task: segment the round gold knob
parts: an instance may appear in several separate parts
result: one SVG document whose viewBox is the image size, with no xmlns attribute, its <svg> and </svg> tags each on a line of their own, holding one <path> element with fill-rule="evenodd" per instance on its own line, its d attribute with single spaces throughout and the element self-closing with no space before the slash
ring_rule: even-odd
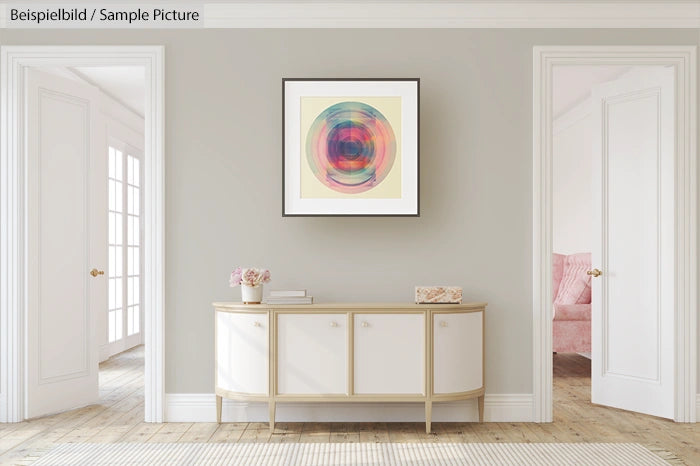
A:
<svg viewBox="0 0 700 466">
<path fill-rule="evenodd" d="M 448 323 L 445 321 L 441 321 L 440 324 L 441 327 L 448 327 Z"/>
<path fill-rule="evenodd" d="M 105 272 L 104 271 L 94 268 L 89 272 L 92 277 L 96 277 L 99 275 L 104 275 Z"/>
<path fill-rule="evenodd" d="M 260 327 L 261 325 L 261 323 L 257 321 L 255 321 L 253 325 L 256 327 Z"/>
<path fill-rule="evenodd" d="M 330 323 L 330 327 L 336 327 L 339 325 L 334 321 Z"/>
<path fill-rule="evenodd" d="M 602 275 L 602 271 L 596 268 L 592 269 L 594 270 L 589 270 L 586 272 L 588 276 L 589 275 L 595 277 Z"/>
<path fill-rule="evenodd" d="M 361 325 L 363 327 L 369 327 L 369 326 L 368 322 L 364 321 L 363 321 Z"/>
</svg>

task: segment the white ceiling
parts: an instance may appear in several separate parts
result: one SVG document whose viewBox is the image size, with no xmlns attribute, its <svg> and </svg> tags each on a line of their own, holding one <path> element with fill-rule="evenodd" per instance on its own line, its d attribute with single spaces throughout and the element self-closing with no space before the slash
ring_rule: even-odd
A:
<svg viewBox="0 0 700 466">
<path fill-rule="evenodd" d="M 86 81 L 98 87 L 105 93 L 117 100 L 130 109 L 142 117 L 144 116 L 145 100 L 145 83 L 144 68 L 139 66 L 107 66 L 103 67 L 77 67 L 70 69 Z"/>
<path fill-rule="evenodd" d="M 559 117 L 589 97 L 592 88 L 596 85 L 605 82 L 613 80 L 620 76 L 630 68 L 626 66 L 604 66 L 600 65 L 592 66 L 561 65 L 553 67 L 553 114 L 554 118 Z"/>
</svg>

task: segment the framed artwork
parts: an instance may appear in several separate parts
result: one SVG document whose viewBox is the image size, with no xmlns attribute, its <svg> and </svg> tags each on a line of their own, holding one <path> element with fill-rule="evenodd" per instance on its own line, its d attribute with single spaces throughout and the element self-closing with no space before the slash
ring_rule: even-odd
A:
<svg viewBox="0 0 700 466">
<path fill-rule="evenodd" d="M 384 79 L 319 79 L 285 78 L 283 82 L 283 216 L 419 216 L 419 78 Z"/>
</svg>

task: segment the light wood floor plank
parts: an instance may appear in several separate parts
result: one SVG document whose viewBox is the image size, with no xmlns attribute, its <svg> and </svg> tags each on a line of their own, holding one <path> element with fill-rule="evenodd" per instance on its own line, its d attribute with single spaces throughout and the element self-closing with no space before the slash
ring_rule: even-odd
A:
<svg viewBox="0 0 700 466">
<path fill-rule="evenodd" d="M 331 423 L 330 442 L 333 443 L 358 443 L 360 439 L 359 423 L 351 423 L 339 422 L 337 423 Z"/>
<path fill-rule="evenodd" d="M 274 431 L 270 438 L 270 443 L 282 443 L 299 442 L 303 428 L 304 423 L 291 423 L 284 422 L 280 423 L 276 423 Z"/>
<path fill-rule="evenodd" d="M 245 430 L 238 440 L 239 443 L 265 443 L 269 441 L 272 434 L 271 434 L 268 423 L 257 422 L 253 422 L 248 424 Z"/>
<path fill-rule="evenodd" d="M 361 442 L 378 443 L 386 443 L 390 441 L 387 425 L 386 423 L 361 423 L 359 427 L 360 440 Z"/>
<path fill-rule="evenodd" d="M 219 426 L 217 423 L 192 423 L 191 427 L 180 437 L 179 442 L 207 443 Z"/>
<path fill-rule="evenodd" d="M 163 424 L 150 423 L 140 422 L 134 426 L 128 431 L 118 440 L 122 442 L 145 443 L 161 428 Z"/>
<path fill-rule="evenodd" d="M 423 423 L 418 423 L 396 422 L 398 423 L 387 423 L 390 442 L 401 443 L 406 443 L 421 442 L 420 438 L 418 434 L 420 428 L 424 433 L 425 427 Z"/>
<path fill-rule="evenodd" d="M 225 423 L 218 426 L 218 428 L 210 438 L 209 442 L 215 443 L 236 442 L 238 441 L 246 429 L 247 423 Z"/>
<path fill-rule="evenodd" d="M 166 423 L 160 424 L 161 428 L 150 437 L 147 441 L 149 443 L 173 443 L 178 442 L 185 433 L 188 430 L 192 427 L 193 423 Z"/>
<path fill-rule="evenodd" d="M 300 437 L 298 442 L 305 443 L 316 443 L 321 442 L 325 443 L 330 441 L 330 427 L 331 423 L 320 423 L 313 422 L 309 423 L 304 423 Z"/>
</svg>

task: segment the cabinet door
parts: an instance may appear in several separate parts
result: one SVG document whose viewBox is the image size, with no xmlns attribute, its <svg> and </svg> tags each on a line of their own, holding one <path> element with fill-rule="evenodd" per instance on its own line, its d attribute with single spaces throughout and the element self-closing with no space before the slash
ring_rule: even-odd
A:
<svg viewBox="0 0 700 466">
<path fill-rule="evenodd" d="M 424 314 L 354 314 L 354 389 L 356 394 L 424 394 L 425 390 L 424 374 L 425 362 L 425 322 Z"/>
<path fill-rule="evenodd" d="M 277 390 L 279 394 L 347 394 L 347 317 L 343 314 L 315 314 L 278 314 L 277 343 L 277 352 L 278 374 Z"/>
<path fill-rule="evenodd" d="M 234 392 L 267 395 L 268 391 L 269 370 L 268 361 L 269 354 L 268 345 L 268 336 L 269 330 L 267 314 L 245 314 L 216 311 L 216 360 L 217 387 Z"/>
<path fill-rule="evenodd" d="M 473 312 L 469 313 L 435 313 L 433 317 L 433 347 L 434 393 L 438 394 L 462 392 L 478 389 L 483 386 L 483 342 L 482 327 L 483 312 Z"/>
</svg>

